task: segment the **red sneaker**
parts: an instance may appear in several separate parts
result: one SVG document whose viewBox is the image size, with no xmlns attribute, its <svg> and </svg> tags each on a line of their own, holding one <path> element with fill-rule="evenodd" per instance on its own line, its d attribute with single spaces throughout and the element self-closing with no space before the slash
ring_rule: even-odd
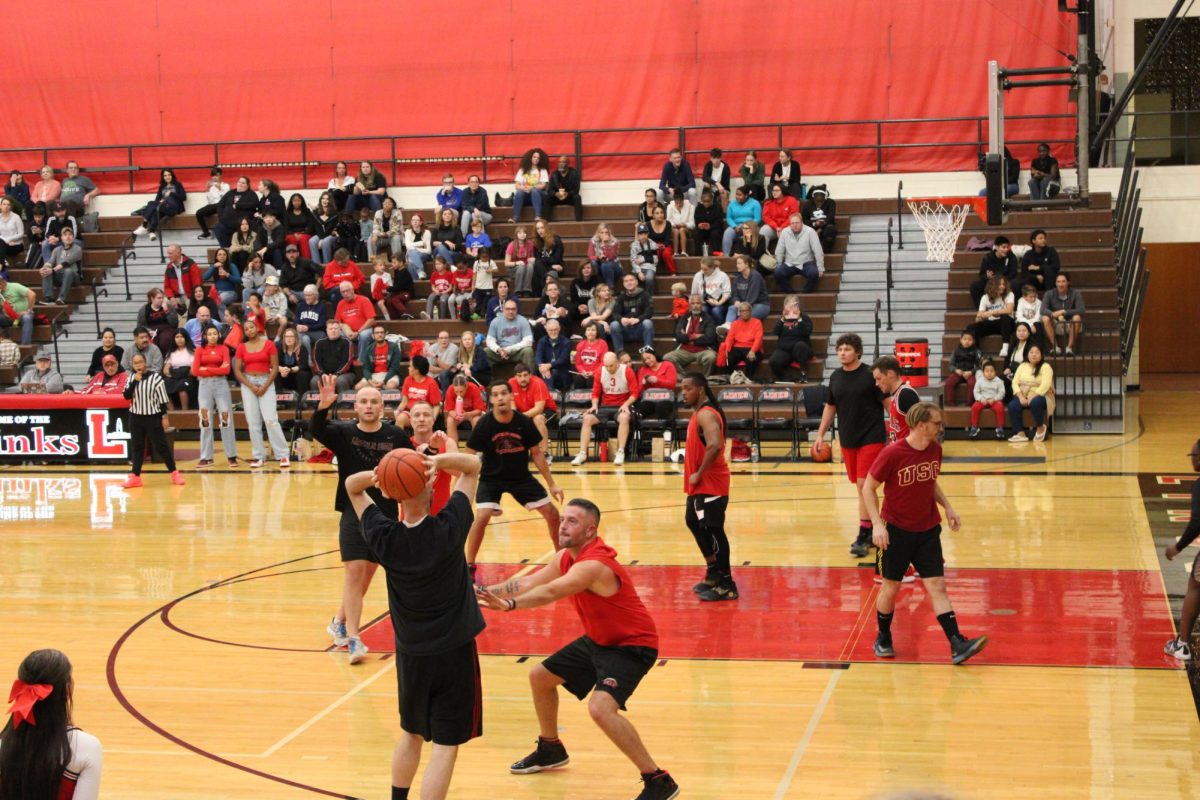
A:
<svg viewBox="0 0 1200 800">
<path fill-rule="evenodd" d="M 185 480 L 183 476 L 179 470 L 176 470 L 171 473 L 171 481 L 176 485 L 185 485 Z"/>
<path fill-rule="evenodd" d="M 137 475 L 130 474 L 127 479 L 123 482 L 122 487 L 127 489 L 130 488 L 138 488 L 144 486 L 142 479 Z"/>
</svg>

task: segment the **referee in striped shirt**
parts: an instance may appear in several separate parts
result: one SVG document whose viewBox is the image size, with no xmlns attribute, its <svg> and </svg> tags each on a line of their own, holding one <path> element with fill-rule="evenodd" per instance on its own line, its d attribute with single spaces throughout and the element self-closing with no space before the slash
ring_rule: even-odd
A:
<svg viewBox="0 0 1200 800">
<path fill-rule="evenodd" d="M 130 401 L 129 423 L 132 471 L 123 485 L 124 489 L 144 486 L 140 476 L 146 448 L 146 438 L 150 440 L 156 455 L 166 465 L 174 484 L 183 485 L 186 481 L 177 469 L 172 450 L 164 434 L 164 415 L 168 407 L 168 397 L 162 376 L 148 369 L 144 355 L 134 353 L 131 362 L 133 374 L 124 391 L 124 397 Z"/>
</svg>

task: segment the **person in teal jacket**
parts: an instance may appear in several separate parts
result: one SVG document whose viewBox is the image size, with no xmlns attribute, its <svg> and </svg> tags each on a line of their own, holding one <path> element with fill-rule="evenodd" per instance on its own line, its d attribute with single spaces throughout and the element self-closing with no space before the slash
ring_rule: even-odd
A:
<svg viewBox="0 0 1200 800">
<path fill-rule="evenodd" d="M 735 233 L 741 224 L 747 222 L 752 222 L 757 226 L 762 224 L 762 211 L 760 203 L 748 195 L 748 191 L 743 185 L 735 189 L 735 198 L 729 202 L 726 212 L 727 227 L 722 239 L 722 251 L 726 254 L 730 253 Z"/>
</svg>

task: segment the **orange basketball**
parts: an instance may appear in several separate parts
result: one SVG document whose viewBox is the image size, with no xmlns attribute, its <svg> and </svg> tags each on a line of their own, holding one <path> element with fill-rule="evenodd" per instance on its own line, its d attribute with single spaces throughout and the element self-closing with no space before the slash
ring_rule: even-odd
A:
<svg viewBox="0 0 1200 800">
<path fill-rule="evenodd" d="M 811 450 L 811 457 L 813 461 L 818 463 L 829 462 L 832 457 L 832 449 L 829 444 L 822 440 L 813 443 Z"/>
<path fill-rule="evenodd" d="M 419 494 L 426 487 L 426 477 L 424 461 L 421 455 L 412 449 L 398 448 L 385 454 L 379 463 L 377 470 L 380 487 L 387 496 L 397 501 L 409 499 Z"/>
</svg>

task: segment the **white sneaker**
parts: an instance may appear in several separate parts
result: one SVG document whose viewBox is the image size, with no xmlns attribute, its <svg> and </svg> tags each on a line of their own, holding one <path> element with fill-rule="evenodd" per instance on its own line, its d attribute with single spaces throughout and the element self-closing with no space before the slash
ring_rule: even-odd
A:
<svg viewBox="0 0 1200 800">
<path fill-rule="evenodd" d="M 1011 437 L 1009 437 L 1008 441 L 1014 443 L 1021 443 L 1028 442 L 1029 438 L 1024 431 L 1019 431 Z"/>
<path fill-rule="evenodd" d="M 1173 657 L 1181 661 L 1187 662 L 1192 660 L 1192 652 L 1189 644 L 1185 641 L 1177 639 L 1172 639 L 1164 646 L 1164 653 Z"/>
<path fill-rule="evenodd" d="M 1009 351 L 1009 347 L 1008 343 L 1004 343 L 1000 349 L 998 357 L 1002 359 L 1006 358 Z"/>
<path fill-rule="evenodd" d="M 334 646 L 339 648 L 347 645 L 349 639 L 346 630 L 345 622 L 333 618 L 326 629 L 332 638 Z"/>
<path fill-rule="evenodd" d="M 1041 442 L 1045 440 L 1047 433 L 1047 426 L 1043 425 L 1036 429 L 1034 437 L 1034 441 Z"/>
<path fill-rule="evenodd" d="M 362 643 L 360 637 L 349 637 L 348 642 L 349 663 L 352 665 L 360 663 L 365 659 L 369 649 L 366 645 Z"/>
<path fill-rule="evenodd" d="M 616 466 L 620 466 L 624 464 L 625 460 L 625 455 L 624 450 L 617 450 L 612 463 Z"/>
<path fill-rule="evenodd" d="M 157 241 L 158 237 L 156 233 L 154 232 L 149 232 L 148 236 L 150 241 Z"/>
<path fill-rule="evenodd" d="M 143 225 L 139 225 L 133 232 L 134 235 L 145 235 L 149 230 Z"/>
<path fill-rule="evenodd" d="M 587 454 L 581 450 L 570 463 L 574 466 L 580 466 L 587 462 Z"/>
<path fill-rule="evenodd" d="M 290 467 L 290 462 L 289 457 L 285 456 L 279 459 L 279 467 L 282 469 L 286 469 Z"/>
<path fill-rule="evenodd" d="M 724 336 L 729 332 L 730 326 L 726 324 L 722 324 L 716 328 L 716 332 L 718 336 Z"/>
<path fill-rule="evenodd" d="M 1065 356 L 1072 356 L 1074 355 L 1073 350 L 1071 347 L 1067 347 L 1064 352 Z"/>
</svg>

